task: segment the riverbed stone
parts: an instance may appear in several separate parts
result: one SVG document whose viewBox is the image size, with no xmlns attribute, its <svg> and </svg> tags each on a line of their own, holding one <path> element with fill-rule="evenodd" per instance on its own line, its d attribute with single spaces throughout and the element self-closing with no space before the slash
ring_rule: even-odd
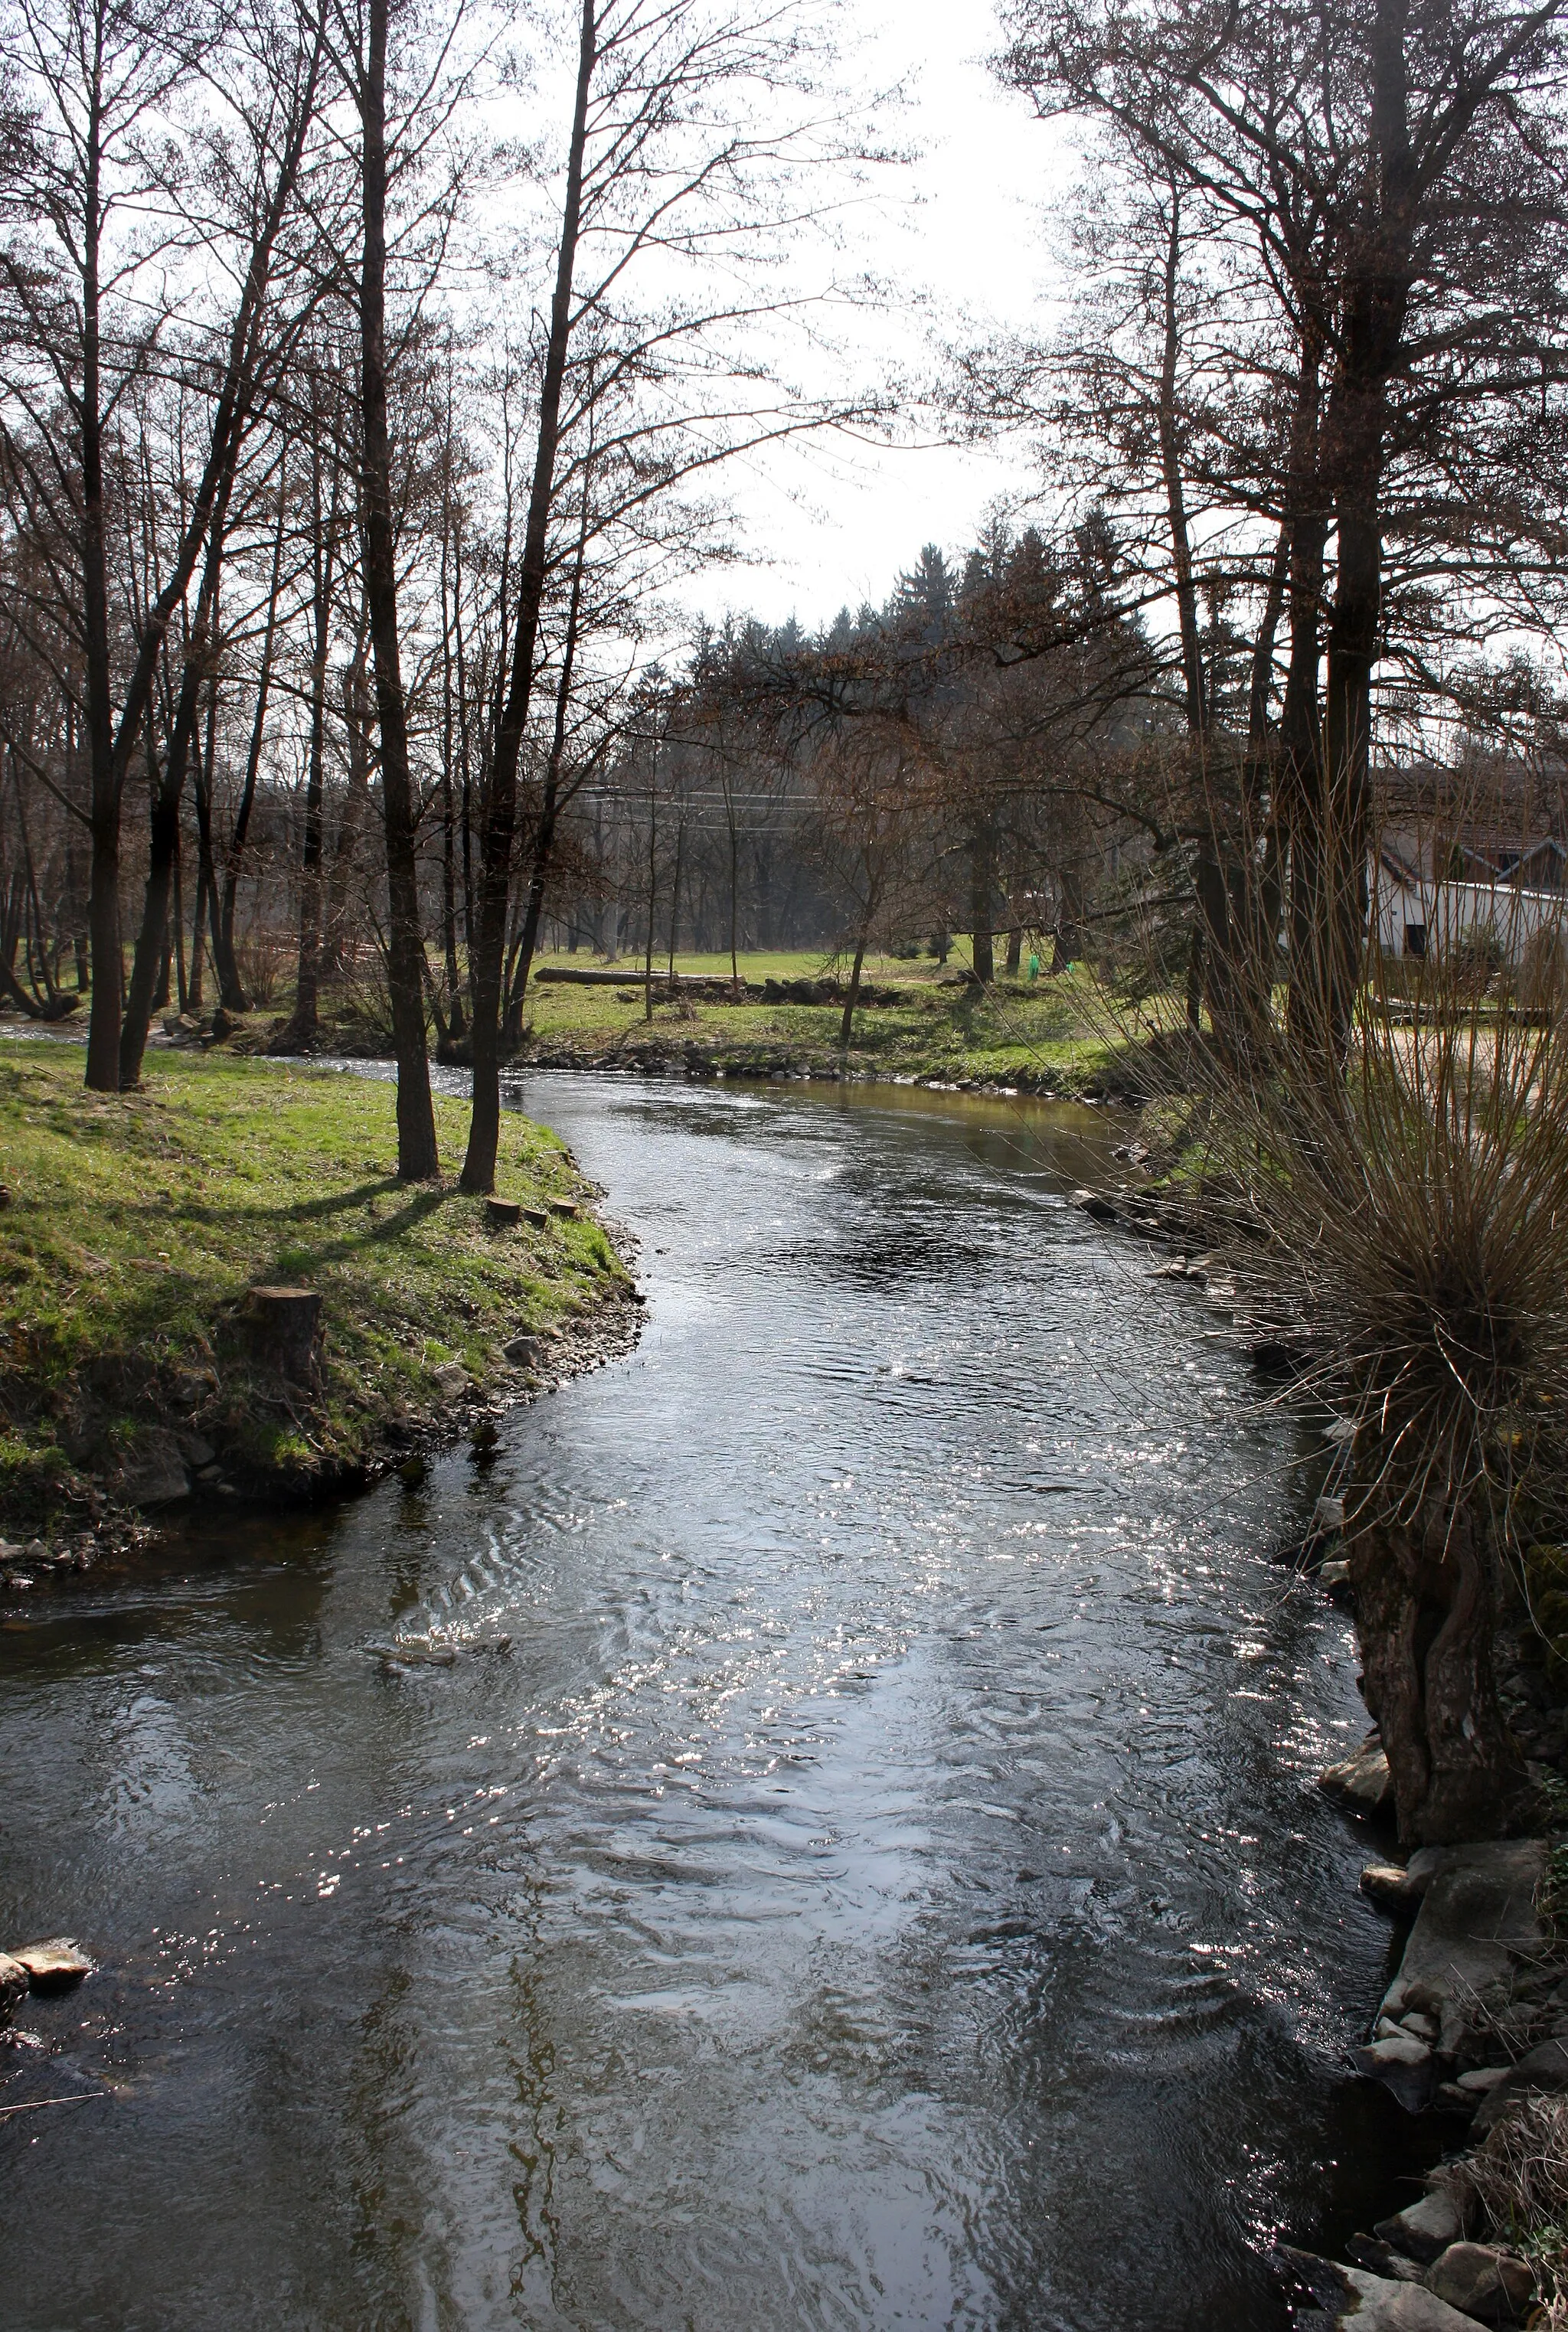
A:
<svg viewBox="0 0 1568 2332">
<path fill-rule="evenodd" d="M 30 1988 L 27 1970 L 12 1955 L 0 1954 L 0 2026 L 9 2024 L 17 2008 L 26 1997 Z"/>
<path fill-rule="evenodd" d="M 1435 2016 L 1439 2023 L 1439 2050 L 1448 2056 L 1464 2055 L 1479 2013 L 1506 2008 L 1512 1970 L 1519 1961 L 1540 1960 L 1545 1944 L 1535 1899 L 1545 1868 L 1545 1848 L 1539 1840 L 1519 1840 L 1429 1849 L 1411 1859 L 1411 1870 L 1420 1862 L 1428 1884 L 1395 1980 L 1382 2002 L 1382 2013 L 1396 2021 L 1413 2010 Z"/>
<path fill-rule="evenodd" d="M 1358 2052 L 1362 2059 L 1373 2060 L 1378 2068 L 1398 2065 L 1413 2067 L 1426 2064 L 1432 2053 L 1428 2041 L 1382 2019 L 1383 2029 L 1379 2037 Z"/>
<path fill-rule="evenodd" d="M 1085 1189 L 1077 1189 L 1071 1195 L 1071 1204 L 1092 1219 L 1104 1223 L 1114 1222 L 1117 1219 L 1117 1210 L 1114 1203 L 1102 1194 Z"/>
<path fill-rule="evenodd" d="M 1318 1777 L 1318 1786 L 1327 1793 L 1366 1811 L 1381 1807 L 1391 1795 L 1391 1779 L 1386 1756 L 1375 1735 L 1369 1737 L 1352 1756 L 1326 1769 Z"/>
<path fill-rule="evenodd" d="M 42 1993 L 67 1989 L 92 1972 L 94 1964 L 72 1936 L 59 1935 L 15 1947 L 9 1956 L 24 1969 L 32 1991 Z"/>
<path fill-rule="evenodd" d="M 1349 2262 L 1391 2280 L 1424 2281 L 1424 2270 L 1421 2265 L 1375 2238 L 1363 2234 L 1352 2235 L 1345 2248 Z"/>
<path fill-rule="evenodd" d="M 1280 2245 L 1277 2256 L 1292 2280 L 1309 2291 L 1331 2327 L 1350 2327 L 1350 2332 L 1477 2332 L 1477 2318 L 1458 2310 L 1423 2285 L 1385 2278 Z"/>
<path fill-rule="evenodd" d="M 1506 2065 L 1471 2069 L 1458 2076 L 1456 2085 L 1463 2091 L 1478 2098 L 1487 2094 L 1507 2078 L 1512 2069 Z"/>
<path fill-rule="evenodd" d="M 1505 2079 L 1494 2086 L 1482 2103 L 1476 2118 L 1476 2133 L 1483 2136 L 1506 2118 L 1525 2099 L 1533 2095 L 1557 2095 L 1568 2090 L 1568 2042 L 1555 2038 L 1532 2050 L 1509 2069 Z"/>
<path fill-rule="evenodd" d="M 1413 1910 L 1420 1903 L 1424 1888 L 1413 1879 L 1407 1869 L 1398 1865 L 1382 1862 L 1366 1865 L 1360 1876 L 1360 1888 L 1373 1903 L 1383 1908 Z"/>
<path fill-rule="evenodd" d="M 1430 2045 L 1394 2025 L 1354 2053 L 1358 2070 L 1384 2083 L 1406 2112 L 1420 2113 L 1429 2104 L 1438 2078 L 1438 2067 Z"/>
<path fill-rule="evenodd" d="M 1487 2322 L 1510 2322 L 1521 2314 L 1535 2295 L 1535 2276 L 1523 2260 L 1497 2247 L 1461 2241 L 1450 2245 L 1431 2266 L 1426 2279 L 1428 2288 L 1451 2306 Z"/>
<path fill-rule="evenodd" d="M 1465 2234 L 1459 2210 L 1450 2194 L 1439 2188 L 1431 2191 L 1374 2227 L 1376 2236 L 1408 2256 L 1429 2262 Z"/>
<path fill-rule="evenodd" d="M 151 1433 L 123 1466 L 117 1487 L 126 1504 L 142 1509 L 151 1509 L 177 1502 L 188 1496 L 190 1485 L 186 1466 L 174 1434 L 161 1429 Z"/>
</svg>

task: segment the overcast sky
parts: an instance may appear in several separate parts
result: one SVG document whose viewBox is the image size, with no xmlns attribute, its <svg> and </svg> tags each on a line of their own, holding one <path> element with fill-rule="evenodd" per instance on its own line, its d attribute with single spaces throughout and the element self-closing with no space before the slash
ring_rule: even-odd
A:
<svg viewBox="0 0 1568 2332">
<path fill-rule="evenodd" d="M 988 0 L 909 0 L 887 9 L 877 0 L 846 0 L 846 46 L 863 39 L 865 79 L 883 86 L 907 80 L 911 103 L 893 127 L 918 158 L 855 223 L 847 261 L 908 287 L 911 303 L 901 318 L 865 315 L 854 330 L 860 368 L 871 377 L 879 358 L 913 369 L 935 369 L 930 306 L 956 330 L 962 313 L 978 330 L 990 320 L 1016 330 L 1039 329 L 1049 291 L 1051 198 L 1071 174 L 1072 156 L 1059 131 L 1036 121 L 1024 100 L 1002 91 L 985 64 L 999 36 Z M 959 449 L 926 440 L 897 445 L 851 447 L 840 440 L 768 454 L 727 480 L 751 564 L 708 575 L 692 596 L 712 618 L 731 608 L 776 622 L 794 613 L 809 627 L 830 618 L 840 604 L 883 600 L 895 574 L 931 540 L 951 550 L 970 540 L 993 501 L 1028 491 L 1032 479 L 1022 448 Z"/>
</svg>

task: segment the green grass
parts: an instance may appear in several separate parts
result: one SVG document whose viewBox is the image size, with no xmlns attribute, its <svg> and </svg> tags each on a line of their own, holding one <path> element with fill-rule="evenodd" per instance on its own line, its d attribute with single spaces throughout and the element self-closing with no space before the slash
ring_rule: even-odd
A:
<svg viewBox="0 0 1568 2332">
<path fill-rule="evenodd" d="M 588 1064 L 655 1045 L 676 1053 L 692 1048 L 732 1070 L 770 1065 L 783 1056 L 798 1066 L 829 1069 L 841 1063 L 863 1075 L 932 1077 L 975 1083 L 1038 1084 L 1048 1090 L 1074 1091 L 1104 1075 L 1116 1047 L 1106 1039 L 1107 1018 L 1081 970 L 1055 980 L 999 981 L 984 992 L 957 978 L 962 949 L 957 944 L 946 970 L 930 960 L 868 959 L 864 978 L 877 989 L 901 990 L 898 1003 L 865 1006 L 857 1010 L 848 1059 L 839 1052 L 841 1007 L 752 1001 L 736 1004 L 688 998 L 656 1003 L 651 1023 L 645 1017 L 638 967 L 626 959 L 626 995 L 614 988 L 536 983 L 529 992 L 531 1052 L 546 1056 L 569 1052 Z M 741 971 L 748 982 L 821 978 L 827 969 L 845 978 L 845 966 L 826 966 L 820 952 L 742 955 Z M 676 959 L 678 974 L 728 977 L 729 958 L 683 956 Z M 589 968 L 593 958 L 549 957 L 548 964 Z"/>
<path fill-rule="evenodd" d="M 650 1066 L 663 1060 L 762 1074 L 783 1065 L 820 1074 L 1022 1085 L 1049 1093 L 1071 1094 L 1114 1081 L 1117 1060 L 1128 1048 L 1115 1035 L 1116 1016 L 1085 966 L 1057 978 L 1000 980 L 982 993 L 962 977 L 970 957 L 967 940 L 956 935 L 946 968 L 929 958 L 868 957 L 864 980 L 875 990 L 897 989 L 897 1000 L 858 1008 L 848 1056 L 839 1050 L 842 1005 L 724 1000 L 684 995 L 664 1001 L 658 987 L 651 1021 L 645 1016 L 641 959 L 626 955 L 612 967 L 586 951 L 541 956 L 535 969 L 614 970 L 615 982 L 587 986 L 537 980 L 528 992 L 526 1040 L 519 1061 L 590 1067 Z M 344 1054 L 383 1054 L 390 1050 L 387 1033 L 364 1016 L 366 998 L 323 998 L 320 1050 Z M 847 963 L 817 950 L 743 953 L 741 974 L 748 983 L 847 978 Z M 286 1018 L 289 998 L 282 989 L 244 1020 L 228 1041 L 236 1050 L 264 1050 Z M 677 954 L 676 970 L 687 979 L 730 979 L 728 954 Z"/>
<path fill-rule="evenodd" d="M 89 1476 L 108 1486 L 153 1430 L 173 1424 L 210 1442 L 236 1482 L 303 1488 L 362 1468 L 394 1434 L 410 1435 L 437 1419 L 452 1391 L 432 1384 L 433 1371 L 455 1360 L 476 1384 L 494 1374 L 509 1337 L 551 1325 L 626 1284 L 605 1233 L 588 1218 L 494 1234 L 484 1227 L 484 1204 L 445 1184 L 408 1188 L 396 1183 L 393 1086 L 339 1074 L 179 1053 L 152 1055 L 141 1091 L 118 1097 L 85 1094 L 78 1047 L 18 1041 L 0 1053 L 0 1171 L 10 1196 L 0 1214 L 0 1526 L 37 1529 L 87 1495 Z M 322 1290 L 326 1343 L 319 1391 L 288 1386 L 254 1359 L 244 1314 L 252 1285 L 303 1281 Z M 511 1114 L 504 1119 L 497 1191 L 525 1199 L 576 1195 L 581 1186 L 561 1145 L 549 1132 Z M 460 1160 L 467 1105 L 436 1102 L 443 1160 Z"/>
</svg>

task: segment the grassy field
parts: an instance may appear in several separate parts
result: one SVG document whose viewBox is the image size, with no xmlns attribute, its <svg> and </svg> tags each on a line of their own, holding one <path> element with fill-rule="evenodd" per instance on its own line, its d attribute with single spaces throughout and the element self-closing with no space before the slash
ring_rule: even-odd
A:
<svg viewBox="0 0 1568 2332">
<path fill-rule="evenodd" d="M 536 980 L 529 992 L 524 1060 L 558 1066 L 633 1066 L 674 1062 L 766 1075 L 779 1068 L 875 1077 L 918 1077 L 1073 1093 L 1104 1083 L 1119 1047 L 1110 1033 L 1110 1018 L 1089 974 L 1081 968 L 1056 979 L 1000 980 L 983 991 L 964 977 L 967 944 L 958 941 L 946 968 L 929 959 L 870 959 L 863 976 L 880 1000 L 857 1009 L 848 1056 L 839 1052 L 842 1005 L 667 995 L 656 988 L 652 1020 L 645 1018 L 641 961 L 621 959 L 614 984 L 581 986 Z M 813 951 L 742 954 L 740 971 L 748 986 L 845 977 L 845 969 Z M 322 1026 L 323 1049 L 344 1052 L 387 1051 L 387 1032 L 349 1011 Z M 274 996 L 265 1010 L 248 1015 L 231 1041 L 242 1048 L 264 1048 L 287 1012 L 287 996 Z M 675 965 L 680 978 L 729 981 L 728 956 L 680 955 Z M 606 970 L 587 953 L 540 958 L 538 969 Z"/>
<path fill-rule="evenodd" d="M 393 1087 L 340 1074 L 174 1052 L 150 1054 L 142 1090 L 119 1098 L 84 1094 L 78 1047 L 17 1041 L 0 1052 L 0 1528 L 33 1531 L 97 1495 L 125 1496 L 157 1444 L 177 1432 L 197 1464 L 202 1447 L 238 1486 L 300 1487 L 352 1474 L 397 1439 L 411 1440 L 502 1367 L 502 1346 L 521 1333 L 545 1331 L 626 1287 L 625 1274 L 596 1221 L 551 1218 L 547 1228 L 487 1230 L 483 1203 L 444 1184 L 408 1189 L 396 1183 Z M 293 1387 L 256 1360 L 244 1311 L 252 1285 L 292 1282 L 321 1290 L 326 1338 L 319 1388 Z M 525 1199 L 575 1197 L 580 1185 L 561 1144 L 545 1129 L 506 1116 L 497 1191 Z M 443 1158 L 455 1170 L 466 1128 L 466 1104 L 437 1102 Z"/>
<path fill-rule="evenodd" d="M 1104 1074 L 1112 1050 L 1084 974 L 1076 971 L 1058 979 L 998 982 L 983 991 L 950 966 L 888 959 L 867 963 L 864 979 L 880 997 L 896 990 L 897 1000 L 864 1005 L 856 1011 L 850 1053 L 840 1054 L 841 1005 L 656 998 L 651 1024 L 633 974 L 626 991 L 537 982 L 529 994 L 533 1052 L 604 1060 L 652 1044 L 682 1052 L 692 1049 L 732 1070 L 784 1066 L 828 1069 L 839 1065 L 865 1076 L 910 1075 L 981 1083 L 1038 1085 L 1046 1090 L 1075 1091 Z M 821 978 L 822 957 L 801 953 L 741 958 L 741 977 L 751 985 Z M 728 959 L 677 958 L 677 972 L 684 977 L 729 977 Z"/>
</svg>

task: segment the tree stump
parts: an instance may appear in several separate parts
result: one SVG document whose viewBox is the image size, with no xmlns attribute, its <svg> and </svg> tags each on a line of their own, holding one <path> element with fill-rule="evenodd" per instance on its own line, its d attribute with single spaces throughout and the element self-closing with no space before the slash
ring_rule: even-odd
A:
<svg viewBox="0 0 1568 2332">
<path fill-rule="evenodd" d="M 579 1209 L 576 1201 L 564 1199 L 552 1199 L 550 1203 L 550 1212 L 558 1218 L 574 1219 L 578 1217 Z"/>
<path fill-rule="evenodd" d="M 320 1292 L 302 1286 L 254 1286 L 250 1293 L 250 1321 L 258 1354 L 282 1374 L 297 1381 L 309 1381 L 313 1375 L 316 1346 L 320 1325 L 321 1298 Z"/>
<path fill-rule="evenodd" d="M 491 1196 L 486 1202 L 486 1222 L 490 1228 L 515 1228 L 522 1217 L 521 1202 Z"/>
</svg>

